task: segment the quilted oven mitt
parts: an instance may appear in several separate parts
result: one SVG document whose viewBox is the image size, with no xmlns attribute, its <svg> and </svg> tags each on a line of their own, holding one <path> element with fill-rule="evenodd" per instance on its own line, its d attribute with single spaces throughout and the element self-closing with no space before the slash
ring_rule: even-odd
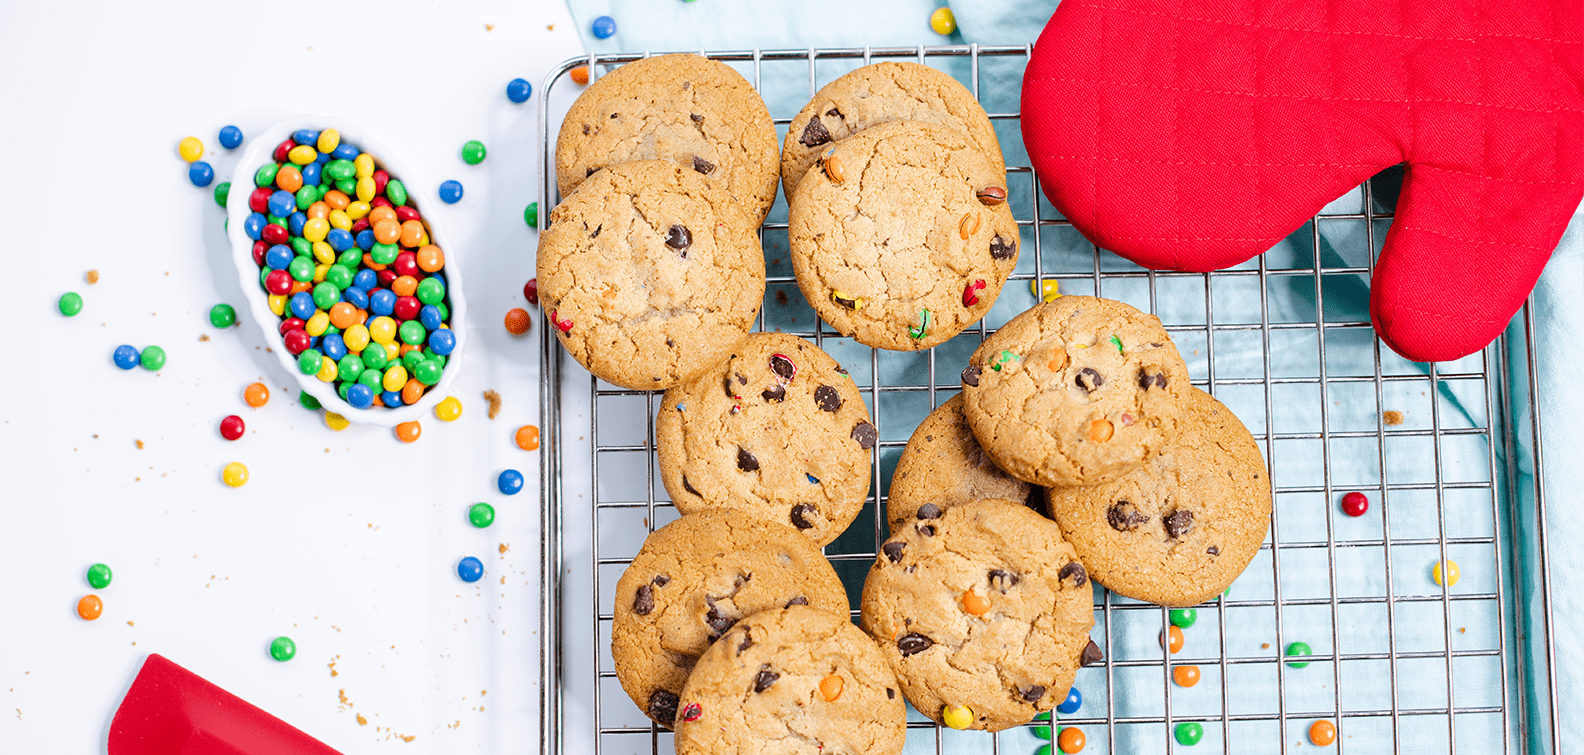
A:
<svg viewBox="0 0 1584 755">
<path fill-rule="evenodd" d="M 1371 282 L 1371 320 L 1385 343 L 1416 361 L 1450 360 L 1475 352 L 1498 336 L 1528 295 L 1584 193 L 1584 1 L 1561 0 L 1063 0 L 1036 43 L 1022 89 L 1022 126 L 1027 149 L 1050 200 L 1090 241 L 1148 268 L 1205 271 L 1236 265 L 1272 247 L 1330 202 L 1388 166 L 1407 163 L 1403 191 Z"/>
</svg>

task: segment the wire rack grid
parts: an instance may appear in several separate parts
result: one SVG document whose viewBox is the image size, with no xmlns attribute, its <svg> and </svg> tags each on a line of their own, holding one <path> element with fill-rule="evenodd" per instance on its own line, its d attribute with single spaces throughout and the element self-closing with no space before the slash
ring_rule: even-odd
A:
<svg viewBox="0 0 1584 755">
<path fill-rule="evenodd" d="M 1024 239 L 1019 265 L 986 320 L 943 345 L 920 353 L 883 352 L 858 345 L 822 324 L 802 300 L 786 260 L 784 199 L 760 232 L 767 255 L 767 295 L 758 326 L 812 339 L 852 371 L 882 435 L 873 452 L 873 483 L 864 514 L 826 552 L 854 598 L 886 532 L 884 494 L 891 470 L 919 418 L 958 391 L 957 374 L 977 344 L 1054 282 L 1064 291 L 1121 299 L 1160 317 L 1190 365 L 1195 384 L 1228 404 L 1253 432 L 1268 462 L 1274 502 L 1271 529 L 1253 563 L 1228 593 L 1202 606 L 1179 656 L 1163 649 L 1168 611 L 1096 589 L 1094 638 L 1106 653 L 1103 666 L 1080 670 L 1076 684 L 1086 702 L 1058 724 L 1083 730 L 1093 752 L 1291 752 L 1306 746 L 1313 721 L 1332 721 L 1341 747 L 1360 752 L 1555 752 L 1557 713 L 1531 311 L 1527 306 L 1512 335 L 1456 363 L 1413 364 L 1382 348 L 1360 303 L 1388 226 L 1394 185 L 1367 183 L 1331 205 L 1273 251 L 1232 269 L 1209 274 L 1147 271 L 1091 245 L 1045 201 L 1018 139 L 1017 85 L 1032 46 L 970 46 L 700 52 L 737 68 L 763 93 L 802 94 L 790 112 L 771 112 L 782 135 L 795 110 L 825 83 L 858 65 L 886 59 L 910 60 L 951 71 L 985 104 L 1007 154 L 1009 199 Z M 661 394 L 624 390 L 597 380 L 568 359 L 547 327 L 541 333 L 545 442 L 542 453 L 542 752 L 667 753 L 671 734 L 650 724 L 619 688 L 608 653 L 614 583 L 647 534 L 677 516 L 658 481 L 652 431 Z M 993 735 L 942 729 L 910 709 L 907 752 L 1033 754 L 1043 744 L 1056 753 L 1058 727 L 1042 721 Z M 550 73 L 541 92 L 541 231 L 557 198 L 548 94 L 578 65 L 591 72 L 649 56 L 645 53 L 574 58 Z M 1368 494 L 1373 505 L 1365 517 L 1346 517 L 1336 503 L 1353 489 Z M 1450 558 L 1461 565 L 1462 582 L 1438 585 L 1429 570 Z M 1175 741 L 1175 727 L 1188 721 L 1202 726 L 1204 741 L 1189 749 Z M 1175 686 L 1171 670 L 1190 663 L 1203 671 L 1195 689 Z M 1302 667 L 1283 651 L 1297 639 L 1313 646 Z M 1525 548 L 1512 547 L 1520 519 L 1534 532 Z M 1533 454 L 1520 459 L 1519 440 L 1532 443 Z"/>
</svg>

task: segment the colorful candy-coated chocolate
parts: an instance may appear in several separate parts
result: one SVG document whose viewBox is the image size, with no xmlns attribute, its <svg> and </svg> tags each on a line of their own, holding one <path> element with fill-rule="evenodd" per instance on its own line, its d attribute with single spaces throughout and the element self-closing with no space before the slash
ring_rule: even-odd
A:
<svg viewBox="0 0 1584 755">
<path fill-rule="evenodd" d="M 311 337 L 305 330 L 291 330 L 285 334 L 283 338 L 284 345 L 288 352 L 294 356 L 300 356 L 309 348 Z"/>
<path fill-rule="evenodd" d="M 412 443 L 419 439 L 422 431 L 420 423 L 416 421 L 411 421 L 398 424 L 395 429 L 395 433 L 398 439 L 405 443 Z"/>
<path fill-rule="evenodd" d="M 441 183 L 439 190 L 439 198 L 448 204 L 453 204 L 457 202 L 462 198 L 464 191 L 463 185 L 459 182 L 454 180 L 448 180 Z"/>
<path fill-rule="evenodd" d="M 213 194 L 216 204 L 223 208 L 227 206 L 231 184 L 228 182 L 222 182 L 216 186 Z"/>
<path fill-rule="evenodd" d="M 481 502 L 472 505 L 469 510 L 468 515 L 469 520 L 472 525 L 477 528 L 485 528 L 489 526 L 493 523 L 495 516 L 495 512 L 494 507 L 487 503 Z"/>
<path fill-rule="evenodd" d="M 309 348 L 302 351 L 298 356 L 297 363 L 299 371 L 303 374 L 308 375 L 312 375 L 319 372 L 324 361 L 323 354 L 316 349 Z"/>
<path fill-rule="evenodd" d="M 1169 625 L 1166 631 L 1162 633 L 1161 642 L 1164 649 L 1168 649 L 1170 653 L 1174 654 L 1178 652 L 1183 648 L 1185 640 L 1184 635 L 1180 628 L 1175 625 Z"/>
<path fill-rule="evenodd" d="M 80 313 L 83 305 L 83 300 L 81 296 L 74 292 L 67 292 L 60 297 L 57 303 L 58 310 L 63 316 L 72 317 Z"/>
<path fill-rule="evenodd" d="M 520 78 L 515 78 L 508 83 L 506 87 L 506 95 L 511 102 L 519 104 L 525 102 L 531 97 L 532 91 L 532 86 L 527 80 Z"/>
<path fill-rule="evenodd" d="M 951 34 L 957 30 L 957 24 L 952 10 L 948 7 L 940 7 L 930 15 L 930 26 L 935 33 L 945 36 Z"/>
<path fill-rule="evenodd" d="M 525 425 L 518 428 L 514 436 L 516 444 L 525 451 L 534 451 L 538 449 L 540 445 L 540 429 L 533 425 Z"/>
<path fill-rule="evenodd" d="M 1300 641 L 1296 641 L 1289 644 L 1285 650 L 1285 655 L 1289 657 L 1306 657 L 1312 655 L 1312 649 L 1307 643 Z M 1309 665 L 1309 661 L 1288 661 L 1287 665 L 1292 668 L 1304 668 Z"/>
<path fill-rule="evenodd" d="M 413 369 L 414 380 L 421 386 L 430 386 L 438 383 L 443 372 L 443 366 L 435 359 L 423 359 Z"/>
<path fill-rule="evenodd" d="M 82 597 L 77 604 L 77 612 L 81 619 L 90 621 L 95 620 L 101 616 L 103 611 L 103 604 L 101 600 L 98 596 L 90 594 Z"/>
<path fill-rule="evenodd" d="M 616 33 L 616 22 L 611 16 L 600 16 L 593 21 L 591 27 L 591 31 L 594 36 L 599 39 L 606 39 L 612 36 Z"/>
<path fill-rule="evenodd" d="M 212 182 L 215 174 L 213 168 L 206 162 L 200 160 L 190 164 L 188 172 L 188 177 L 191 183 L 198 187 L 206 187 Z"/>
<path fill-rule="evenodd" d="M 485 159 L 487 152 L 485 146 L 482 142 L 475 140 L 470 140 L 463 145 L 461 155 L 464 161 L 470 165 L 475 165 L 481 162 Z"/>
<path fill-rule="evenodd" d="M 1334 744 L 1337 738 L 1337 731 L 1335 725 L 1328 720 L 1321 719 L 1314 722 L 1308 730 L 1308 735 L 1311 742 L 1314 746 L 1325 747 Z"/>
<path fill-rule="evenodd" d="M 513 335 L 521 335 L 527 332 L 531 326 L 531 319 L 529 313 L 525 310 L 521 308 L 513 308 L 507 312 L 504 321 L 505 328 Z"/>
<path fill-rule="evenodd" d="M 212 325 L 217 328 L 224 328 L 232 326 L 236 323 L 236 314 L 234 308 L 229 305 L 224 303 L 213 305 L 209 313 L 209 319 Z"/>
<path fill-rule="evenodd" d="M 1059 283 L 1055 280 L 1046 280 L 1042 281 L 1034 280 L 1030 280 L 1030 292 L 1045 302 L 1053 301 L 1061 296 L 1059 289 Z"/>
<path fill-rule="evenodd" d="M 525 208 L 523 216 L 526 224 L 531 228 L 538 229 L 538 202 L 532 202 Z"/>
<path fill-rule="evenodd" d="M 239 439 L 245 433 L 245 424 L 241 417 L 237 415 L 228 415 L 222 419 L 219 425 L 219 429 L 220 433 L 225 439 L 234 441 Z"/>
<path fill-rule="evenodd" d="M 962 730 L 967 729 L 973 722 L 973 712 L 967 705 L 943 705 L 941 713 L 942 723 L 951 729 Z"/>
<path fill-rule="evenodd" d="M 1348 516 L 1357 517 L 1364 515 L 1369 510 L 1369 499 L 1363 492 L 1354 491 L 1346 494 L 1343 498 L 1342 503 L 1343 510 Z"/>
<path fill-rule="evenodd" d="M 268 402 L 269 396 L 269 389 L 262 383 L 255 382 L 247 386 L 244 392 L 244 401 L 250 406 L 256 408 L 262 407 Z"/>
<path fill-rule="evenodd" d="M 321 402 L 316 398 L 305 391 L 301 391 L 298 398 L 299 404 L 304 408 L 312 411 L 316 411 L 323 407 Z"/>
<path fill-rule="evenodd" d="M 483 576 L 483 566 L 481 561 L 475 557 L 469 556 L 461 559 L 458 563 L 456 568 L 459 578 L 468 583 L 476 582 Z"/>
<path fill-rule="evenodd" d="M 387 184 L 383 193 L 385 198 L 390 202 L 392 206 L 402 206 L 406 204 L 408 196 L 404 184 L 400 180 L 394 179 L 390 179 Z"/>
<path fill-rule="evenodd" d="M 243 132 L 236 125 L 228 125 L 221 128 L 218 134 L 218 141 L 225 149 L 234 149 L 242 144 L 243 140 Z"/>
<path fill-rule="evenodd" d="M 1169 621 L 1174 626 L 1186 629 L 1191 627 L 1197 622 L 1197 610 L 1193 608 L 1187 608 L 1183 609 L 1171 609 L 1169 612 Z"/>
<path fill-rule="evenodd" d="M 589 72 L 587 64 L 575 67 L 569 71 L 569 75 L 573 82 L 579 85 L 587 85 L 589 82 Z"/>
<path fill-rule="evenodd" d="M 108 565 L 101 563 L 96 563 L 89 568 L 86 574 L 86 578 L 91 587 L 98 590 L 102 590 L 109 586 L 113 578 L 113 574 L 111 569 Z"/>
<path fill-rule="evenodd" d="M 1041 740 L 1050 740 L 1052 732 L 1050 725 L 1033 726 L 1031 730 L 1035 737 Z M 1052 715 L 1050 711 L 1044 711 L 1034 717 L 1034 722 L 1045 722 L 1048 724 L 1052 719 Z M 1059 734 L 1060 727 L 1056 730 Z"/>
<path fill-rule="evenodd" d="M 247 467 L 240 462 L 230 462 L 222 469 L 222 478 L 225 484 L 231 487 L 240 487 L 248 482 L 249 476 L 249 471 Z"/>
<path fill-rule="evenodd" d="M 283 662 L 291 660 L 295 655 L 297 650 L 294 641 L 288 637 L 282 636 L 276 638 L 271 642 L 269 650 L 271 656 L 275 661 Z"/>
<path fill-rule="evenodd" d="M 129 370 L 137 366 L 140 362 L 141 355 L 137 349 L 129 345 L 121 345 L 114 350 L 113 355 L 113 360 L 116 366 L 124 370 Z"/>
<path fill-rule="evenodd" d="M 506 469 L 501 472 L 497 479 L 497 486 L 500 492 L 505 495 L 514 495 L 522 490 L 524 483 L 524 477 L 520 472 L 514 469 Z"/>
<path fill-rule="evenodd" d="M 1443 573 L 1443 565 L 1440 561 L 1434 565 L 1432 569 L 1432 578 L 1435 584 L 1440 585 L 1444 585 L 1448 587 L 1456 585 L 1460 579 L 1460 570 L 1458 564 L 1454 561 L 1448 559 L 1445 563 L 1445 573 Z"/>
<path fill-rule="evenodd" d="M 526 299 L 531 303 L 537 305 L 539 301 L 537 278 L 531 278 L 524 284 L 523 293 Z"/>
<path fill-rule="evenodd" d="M 1175 683 L 1180 686 L 1187 688 L 1195 686 L 1199 683 L 1201 676 L 1201 672 L 1198 666 L 1192 665 L 1181 665 L 1173 667 L 1172 676 Z"/>
<path fill-rule="evenodd" d="M 204 150 L 202 142 L 197 137 L 189 136 L 182 139 L 178 146 L 178 151 L 182 159 L 190 163 L 199 160 L 203 155 Z"/>
<path fill-rule="evenodd" d="M 373 405 L 374 393 L 372 388 L 361 381 L 349 387 L 346 398 L 347 403 L 358 409 L 366 409 Z"/>
<path fill-rule="evenodd" d="M 1085 736 L 1081 730 L 1075 727 L 1063 727 L 1058 738 L 1058 747 L 1062 753 L 1069 755 L 1080 752 L 1084 749 L 1086 742 Z"/>
<path fill-rule="evenodd" d="M 416 345 L 424 343 L 427 333 L 421 323 L 412 318 L 399 325 L 398 336 L 403 343 Z M 414 306 L 411 310 L 411 316 L 416 318 L 418 307 Z"/>
<path fill-rule="evenodd" d="M 455 348 L 456 343 L 454 331 L 442 328 L 433 331 L 428 338 L 428 346 L 435 353 L 442 356 L 449 356 Z"/>
<path fill-rule="evenodd" d="M 1203 726 L 1197 722 L 1184 722 L 1176 725 L 1174 732 L 1174 737 L 1179 744 L 1186 746 L 1193 746 L 1198 744 L 1203 737 Z"/>
<path fill-rule="evenodd" d="M 463 409 L 461 402 L 455 396 L 451 396 L 444 399 L 435 406 L 434 412 L 437 418 L 443 421 L 449 422 L 457 419 L 461 416 Z"/>
<path fill-rule="evenodd" d="M 325 422 L 327 426 L 334 431 L 340 431 L 345 429 L 350 423 L 343 415 L 333 412 L 326 412 L 325 417 Z"/>
<path fill-rule="evenodd" d="M 1080 709 L 1082 702 L 1082 696 L 1078 689 L 1075 687 L 1071 688 L 1066 698 L 1057 706 L 1056 710 L 1063 714 L 1071 714 L 1076 712 Z"/>
</svg>

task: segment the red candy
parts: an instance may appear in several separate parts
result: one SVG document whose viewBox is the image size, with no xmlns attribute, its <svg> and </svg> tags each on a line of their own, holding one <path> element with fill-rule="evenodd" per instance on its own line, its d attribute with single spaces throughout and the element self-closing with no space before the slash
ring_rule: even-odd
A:
<svg viewBox="0 0 1584 755">
<path fill-rule="evenodd" d="M 537 280 L 535 277 L 528 280 L 523 289 L 524 296 L 530 303 L 537 304 L 539 303 Z"/>
<path fill-rule="evenodd" d="M 364 230 L 368 229 L 370 226 L 369 222 L 366 217 L 365 218 L 361 218 L 354 223 L 349 232 L 355 237 Z"/>
<path fill-rule="evenodd" d="M 293 279 L 289 272 L 282 270 L 274 270 L 267 275 L 265 282 L 266 290 L 271 294 L 286 296 L 292 289 Z"/>
<path fill-rule="evenodd" d="M 394 206 L 392 204 L 388 199 L 383 196 L 376 196 L 370 203 L 371 209 L 381 207 L 389 208 Z"/>
<path fill-rule="evenodd" d="M 289 163 L 288 155 L 291 149 L 298 145 L 293 139 L 289 138 L 277 145 L 272 156 L 275 163 Z"/>
<path fill-rule="evenodd" d="M 219 428 L 221 434 L 225 439 L 234 441 L 238 439 L 243 435 L 245 428 L 245 423 L 238 415 L 229 415 L 221 420 Z"/>
<path fill-rule="evenodd" d="M 1354 491 L 1346 494 L 1343 498 L 1342 504 L 1344 512 L 1350 516 L 1357 517 L 1364 515 L 1368 511 L 1369 505 L 1369 501 L 1366 495 L 1360 492 Z"/>
<path fill-rule="evenodd" d="M 284 245 L 289 243 L 290 239 L 287 229 L 279 225 L 273 224 L 266 224 L 262 231 L 262 240 L 271 245 Z"/>
<path fill-rule="evenodd" d="M 410 220 L 417 220 L 421 218 L 419 212 L 414 208 L 410 206 L 395 207 L 395 210 L 398 222 L 404 223 Z"/>
<path fill-rule="evenodd" d="M 255 263 L 261 267 L 265 266 L 265 258 L 270 245 L 266 242 L 259 240 L 254 243 L 252 250 L 252 255 Z"/>
<path fill-rule="evenodd" d="M 383 195 L 389 180 L 389 176 L 387 172 L 383 170 L 376 170 L 372 175 L 375 185 L 375 191 L 377 198 L 371 204 L 371 206 L 381 206 L 377 203 L 384 199 Z M 390 206 L 387 199 L 384 206 Z"/>
<path fill-rule="evenodd" d="M 684 708 L 682 712 L 682 716 L 684 720 L 690 722 L 698 720 L 702 714 L 702 710 L 700 705 L 696 703 L 689 703 Z"/>
<path fill-rule="evenodd" d="M 404 251 L 399 254 L 390 267 L 399 276 L 407 276 L 420 277 L 421 273 L 416 258 L 416 253 L 411 251 Z"/>
<path fill-rule="evenodd" d="M 418 316 L 422 307 L 421 303 L 415 296 L 400 296 L 397 300 L 393 308 L 393 314 L 399 320 L 404 321 L 416 319 Z"/>
<path fill-rule="evenodd" d="M 298 355 L 309 347 L 311 338 L 303 329 L 295 329 L 285 333 L 283 338 L 285 346 L 289 353 L 294 356 Z"/>
<path fill-rule="evenodd" d="M 971 307 L 975 305 L 979 302 L 979 298 L 975 292 L 986 288 L 986 282 L 983 280 L 976 280 L 970 284 L 966 285 L 962 297 L 962 302 L 964 307 Z"/>
<path fill-rule="evenodd" d="M 253 212 L 264 213 L 268 213 L 268 203 L 273 193 L 271 187 L 260 187 L 253 190 L 249 196 L 248 203 L 249 207 Z"/>
<path fill-rule="evenodd" d="M 551 321 L 556 327 L 564 333 L 570 332 L 573 326 L 573 321 L 569 318 L 564 321 L 560 320 L 556 311 L 553 310 L 550 314 Z"/>
<path fill-rule="evenodd" d="M 295 330 L 301 330 L 305 329 L 305 321 L 296 317 L 289 317 L 281 322 L 279 329 L 279 333 L 283 336 L 290 331 Z"/>
<path fill-rule="evenodd" d="M 377 274 L 377 280 L 381 288 L 389 288 L 394 281 L 399 277 L 394 271 L 387 268 L 388 269 L 379 270 Z"/>
</svg>

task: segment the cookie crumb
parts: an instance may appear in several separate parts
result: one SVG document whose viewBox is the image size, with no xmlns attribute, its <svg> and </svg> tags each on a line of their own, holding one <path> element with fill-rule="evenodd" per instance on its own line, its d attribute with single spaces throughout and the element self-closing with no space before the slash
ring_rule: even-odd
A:
<svg viewBox="0 0 1584 755">
<path fill-rule="evenodd" d="M 368 722 L 366 718 L 360 713 L 356 715 L 357 723 L 361 726 L 366 726 Z"/>
<path fill-rule="evenodd" d="M 1270 648 L 1270 644 L 1268 643 L 1262 643 L 1261 648 L 1264 649 L 1268 649 Z"/>
<path fill-rule="evenodd" d="M 485 28 L 487 32 L 493 30 L 494 26 L 493 24 L 485 24 Z"/>
<path fill-rule="evenodd" d="M 502 555 L 509 551 L 509 545 L 505 543 L 500 543 L 498 547 L 498 552 Z"/>
<path fill-rule="evenodd" d="M 100 277 L 97 269 L 93 269 L 86 272 L 85 278 L 86 282 L 91 285 L 97 283 Z"/>
<path fill-rule="evenodd" d="M 128 626 L 135 626 L 133 621 L 129 620 L 126 622 Z"/>
<path fill-rule="evenodd" d="M 206 334 L 201 334 L 197 340 L 201 342 L 206 342 L 212 339 Z"/>
<path fill-rule="evenodd" d="M 555 24 L 550 24 L 548 25 L 547 26 L 547 30 L 552 31 L 554 30 L 555 26 Z"/>
<path fill-rule="evenodd" d="M 1386 410 L 1382 416 L 1385 424 L 1393 426 L 1402 425 L 1405 420 L 1403 412 L 1394 410 Z"/>
<path fill-rule="evenodd" d="M 484 399 L 488 402 L 487 415 L 489 419 L 495 419 L 500 410 L 501 406 L 501 398 L 498 392 L 492 389 L 484 391 L 483 395 Z"/>
<path fill-rule="evenodd" d="M 136 447 L 140 450 L 144 448 L 144 442 L 140 440 L 135 440 Z"/>
<path fill-rule="evenodd" d="M 416 737 L 415 735 L 396 735 L 405 742 L 412 742 Z"/>
<path fill-rule="evenodd" d="M 777 290 L 775 297 L 778 304 L 783 305 L 787 305 L 789 300 L 785 290 Z"/>
</svg>

